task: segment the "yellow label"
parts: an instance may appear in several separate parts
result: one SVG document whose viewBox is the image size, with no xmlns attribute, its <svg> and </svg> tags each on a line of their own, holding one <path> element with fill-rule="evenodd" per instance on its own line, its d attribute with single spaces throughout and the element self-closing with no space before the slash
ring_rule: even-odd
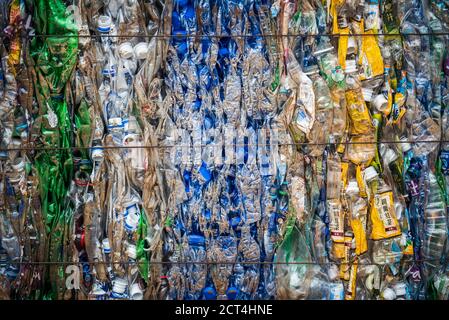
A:
<svg viewBox="0 0 449 320">
<path fill-rule="evenodd" d="M 345 255 L 345 247 L 343 242 L 339 243 L 333 242 L 332 245 L 333 255 L 338 259 L 343 259 Z"/>
<path fill-rule="evenodd" d="M 361 73 L 360 78 L 361 80 L 370 79 L 384 73 L 384 66 L 382 57 L 380 49 L 377 42 L 376 38 L 373 34 L 374 30 L 369 30 L 364 33 L 365 36 L 362 37 L 362 45 L 359 63 L 361 66 Z"/>
<path fill-rule="evenodd" d="M 344 241 L 344 214 L 341 203 L 338 199 L 332 199 L 327 201 L 327 208 L 329 216 L 329 226 L 331 238 L 334 242 L 338 242 L 343 243 Z"/>
<path fill-rule="evenodd" d="M 360 165 L 357 165 L 356 168 L 356 178 L 359 189 L 360 196 L 365 198 L 367 197 L 366 186 L 363 179 L 362 174 L 362 169 Z"/>
<path fill-rule="evenodd" d="M 358 262 L 357 260 L 353 263 L 355 264 L 352 264 L 350 273 L 349 282 L 347 290 L 345 297 L 345 300 L 353 300 L 355 299 L 356 291 L 356 282 L 357 276 Z"/>
<path fill-rule="evenodd" d="M 364 100 L 362 99 L 362 95 L 360 91 L 352 90 L 348 90 L 345 95 L 347 100 L 347 108 L 348 112 L 351 122 L 351 134 L 355 135 L 371 133 L 374 129 L 368 108 L 367 107 Z"/>
<path fill-rule="evenodd" d="M 338 58 L 340 66 L 344 69 L 346 68 L 346 57 L 348 48 L 348 44 L 349 36 L 346 36 L 349 35 L 349 27 L 346 28 L 342 29 L 339 30 L 339 33 L 344 35 L 346 35 L 345 36 L 340 36 L 338 40 Z"/>
<path fill-rule="evenodd" d="M 355 240 L 356 247 L 355 251 L 357 255 L 360 255 L 367 251 L 367 242 L 365 230 L 362 223 L 360 219 L 356 218 L 351 220 L 351 227 L 353 231 Z"/>
<path fill-rule="evenodd" d="M 331 15 L 333 19 L 332 20 L 333 23 L 332 28 L 332 32 L 335 34 L 339 33 L 338 20 L 338 8 L 342 6 L 345 2 L 345 0 L 331 0 L 330 7 L 330 15 Z"/>
<path fill-rule="evenodd" d="M 349 267 L 349 263 L 345 262 L 343 262 L 340 266 L 340 279 L 343 280 L 348 281 L 350 277 Z"/>
<path fill-rule="evenodd" d="M 393 197 L 393 193 L 390 191 L 380 194 L 376 194 L 374 197 L 373 204 L 371 207 L 371 216 L 372 228 L 371 239 L 375 240 L 388 238 L 400 235 L 401 233 L 400 227 L 396 217 L 394 206 Z"/>
<path fill-rule="evenodd" d="M 342 175 L 343 188 L 346 188 L 347 185 L 349 164 L 348 162 L 341 162 L 341 173 L 342 171 L 341 177 Z"/>
</svg>

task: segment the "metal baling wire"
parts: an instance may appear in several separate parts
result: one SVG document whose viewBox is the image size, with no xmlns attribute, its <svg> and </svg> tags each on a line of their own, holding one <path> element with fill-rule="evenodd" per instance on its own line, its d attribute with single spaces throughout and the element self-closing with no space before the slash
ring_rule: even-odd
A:
<svg viewBox="0 0 449 320">
<path fill-rule="evenodd" d="M 162 149 L 167 148 L 188 148 L 192 145 L 149 145 L 147 146 L 104 146 L 74 147 L 51 147 L 47 148 L 43 147 L 33 147 L 11 148 L 0 148 L 0 151 L 6 151 L 37 150 L 45 150 L 49 151 L 54 150 L 79 149 L 93 149 L 97 148 L 106 149 L 123 149 L 146 148 L 144 149 L 153 148 L 158 148 Z M 406 141 L 363 141 L 353 142 L 349 141 L 343 142 L 310 143 L 309 142 L 289 143 L 279 143 L 278 146 L 300 146 L 337 145 L 356 145 L 383 144 L 381 143 L 390 144 L 399 144 L 408 143 L 412 144 L 421 143 L 449 143 L 449 140 L 410 140 Z M 265 146 L 269 144 L 236 144 L 223 144 L 222 147 L 229 146 L 234 146 L 238 147 L 245 146 Z M 195 147 L 207 147 L 211 144 L 198 144 L 200 145 L 195 145 Z"/>
<path fill-rule="evenodd" d="M 224 34 L 220 35 L 216 34 L 204 35 L 193 34 L 173 35 L 141 35 L 137 34 L 121 35 L 109 35 L 100 34 L 78 35 L 66 35 L 38 34 L 32 35 L 35 37 L 57 37 L 61 38 L 68 37 L 87 37 L 96 38 L 100 37 L 127 38 L 137 37 L 150 38 L 161 38 L 165 39 L 178 38 L 243 38 L 262 37 L 266 38 L 271 37 L 335 37 L 347 36 L 349 37 L 370 36 L 386 36 L 390 37 L 401 36 L 442 36 L 449 35 L 449 32 L 437 32 L 415 33 L 406 33 L 401 32 L 397 33 L 382 33 L 362 34 L 358 33 L 340 34 L 327 33 L 313 34 L 296 33 L 294 34 L 266 34 L 252 35 L 244 34 L 236 35 Z"/>
<path fill-rule="evenodd" d="M 354 262 L 308 262 L 290 261 L 292 262 L 275 261 L 271 262 L 267 261 L 248 261 L 242 262 L 216 261 L 212 262 L 208 261 L 151 261 L 148 263 L 155 264 L 204 264 L 208 265 L 229 264 L 233 265 L 238 263 L 242 264 L 253 265 L 290 265 L 288 264 L 295 265 L 350 265 Z M 18 265 L 55 265 L 53 264 L 62 265 L 66 265 L 83 264 L 87 262 L 59 262 L 55 261 L 37 262 L 30 262 L 22 261 L 20 262 L 11 262 L 11 264 Z M 113 263 L 128 265 L 138 265 L 143 264 L 146 262 L 132 261 L 117 261 Z M 426 262 L 441 261 L 441 259 L 411 259 L 406 262 L 412 262 L 421 263 Z M 383 266 L 389 263 L 381 264 L 383 263 L 363 263 L 359 262 L 358 265 L 361 266 L 369 266 L 373 265 L 378 266 Z M 108 264 L 108 262 L 102 261 L 93 261 L 87 263 L 95 265 L 102 264 Z"/>
</svg>

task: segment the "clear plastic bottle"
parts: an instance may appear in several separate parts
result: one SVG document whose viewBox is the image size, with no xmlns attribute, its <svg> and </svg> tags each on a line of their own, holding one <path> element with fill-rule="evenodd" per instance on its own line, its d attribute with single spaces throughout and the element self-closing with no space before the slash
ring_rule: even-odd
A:
<svg viewBox="0 0 449 320">
<path fill-rule="evenodd" d="M 329 139 L 330 132 L 332 128 L 332 124 L 334 115 L 333 111 L 334 107 L 329 88 L 325 80 L 317 74 L 311 76 L 314 92 L 316 98 L 315 105 L 315 121 L 309 135 L 309 143 L 313 144 L 316 143 L 316 145 L 310 145 L 310 155 L 315 157 L 322 156 L 327 143 Z"/>
<path fill-rule="evenodd" d="M 189 239 L 189 245 L 187 249 L 184 253 L 185 259 L 188 263 L 186 266 L 186 274 L 190 274 L 185 280 L 189 289 L 186 293 L 186 299 L 191 300 L 191 299 L 198 300 L 201 296 L 203 288 L 205 287 L 207 274 L 207 265 L 203 264 L 207 262 L 206 251 L 206 247 L 205 238 L 200 235 L 193 234 L 188 237 Z"/>
<path fill-rule="evenodd" d="M 336 153 L 332 153 L 334 154 L 330 154 L 327 160 L 327 173 L 326 180 L 327 184 L 326 189 L 326 195 L 327 199 L 337 199 L 340 197 L 341 185 L 341 163 L 339 155 Z"/>
<path fill-rule="evenodd" d="M 403 167 L 401 158 L 394 149 L 386 146 L 383 143 L 380 148 L 382 157 L 389 170 L 391 174 L 392 179 L 397 189 L 400 194 L 404 195 L 406 194 L 404 181 L 403 178 Z"/>
<path fill-rule="evenodd" d="M 228 284 L 232 275 L 236 276 L 236 269 L 239 270 L 237 266 L 233 267 L 232 262 L 236 261 L 237 255 L 237 243 L 236 238 L 229 236 L 219 236 L 212 241 L 209 247 L 208 262 L 211 263 L 209 272 L 211 276 L 216 291 L 218 295 L 224 297 L 228 288 Z M 240 290 L 240 275 L 239 277 L 234 278 L 236 287 Z M 220 264 L 216 262 L 226 262 L 226 264 Z"/>
<path fill-rule="evenodd" d="M 429 180 L 427 199 L 426 203 L 424 206 L 424 230 L 422 252 L 423 259 L 429 260 L 425 263 L 430 267 L 436 267 L 440 265 L 440 261 L 446 250 L 445 250 L 448 234 L 447 215 L 445 202 L 439 185 L 435 176 L 432 172 L 429 172 L 428 178 Z"/>
<path fill-rule="evenodd" d="M 314 101 L 310 101 L 315 98 L 313 98 L 313 91 L 311 85 L 312 84 L 308 85 L 302 89 L 304 94 L 309 96 L 308 98 L 300 97 L 297 99 L 297 103 L 296 108 L 293 115 L 292 122 L 290 125 L 290 129 L 293 134 L 292 137 L 295 143 L 300 143 L 304 141 L 306 136 L 309 134 L 314 123 L 315 117 L 315 108 Z M 307 104 L 303 103 L 307 100 Z"/>
<path fill-rule="evenodd" d="M 9 261 L 14 262 L 19 262 L 21 258 L 21 248 L 18 237 L 17 237 L 11 224 L 3 213 L 0 217 L 0 231 L 1 247 L 8 253 Z"/>
<path fill-rule="evenodd" d="M 256 263 L 260 261 L 260 249 L 258 243 L 251 237 L 249 226 L 244 226 L 242 229 L 241 239 L 238 247 L 239 255 L 245 270 L 245 272 L 242 280 L 241 289 L 240 289 L 243 294 L 242 298 L 247 299 L 253 298 L 259 285 L 259 272 L 260 266 Z M 244 262 L 250 262 L 247 264 Z"/>
<path fill-rule="evenodd" d="M 427 111 L 423 110 L 419 102 L 414 98 L 414 106 L 412 114 L 414 117 L 411 124 L 411 136 L 412 140 L 417 142 L 413 144 L 413 152 L 415 156 L 424 156 L 429 154 L 438 149 L 439 143 L 438 141 L 441 139 L 441 134 L 440 127 L 437 122 L 432 119 Z"/>
</svg>

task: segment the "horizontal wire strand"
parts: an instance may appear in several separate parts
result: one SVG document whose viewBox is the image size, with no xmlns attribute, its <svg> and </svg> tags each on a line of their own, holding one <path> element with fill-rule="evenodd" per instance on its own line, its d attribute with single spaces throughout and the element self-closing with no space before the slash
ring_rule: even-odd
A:
<svg viewBox="0 0 449 320">
<path fill-rule="evenodd" d="M 288 143 L 258 144 L 221 144 L 213 145 L 215 144 L 183 145 L 159 145 L 137 146 L 122 146 L 118 145 L 114 146 L 103 146 L 103 145 L 84 147 L 80 146 L 60 147 L 29 147 L 7 148 L 0 148 L 0 152 L 19 151 L 43 151 L 66 150 L 83 150 L 98 149 L 102 150 L 113 149 L 151 149 L 156 148 L 160 149 L 175 148 L 205 148 L 210 147 L 214 148 L 221 147 L 228 147 L 232 146 L 237 147 L 244 147 L 246 146 L 251 147 L 274 146 L 325 146 L 348 145 L 362 145 L 385 144 L 403 144 L 407 143 L 411 144 L 424 143 L 431 143 L 440 144 L 449 143 L 449 140 L 411 140 L 409 141 L 359 141 L 353 142 L 349 141 L 343 142 L 312 143 L 308 142 Z"/>
<path fill-rule="evenodd" d="M 26 262 L 27 261 L 17 262 L 10 262 L 4 263 L 4 265 L 8 264 L 15 265 L 63 265 L 84 264 L 103 265 L 108 264 L 114 265 L 118 264 L 129 265 L 156 264 L 194 264 L 213 265 L 222 264 L 231 265 L 238 264 L 261 265 L 286 265 L 290 264 L 295 265 L 345 265 L 354 264 L 370 266 L 373 265 L 382 266 L 397 263 L 416 263 L 435 262 L 442 263 L 442 259 L 422 259 L 418 260 L 410 259 L 410 260 L 390 262 L 380 263 L 354 262 L 301 262 L 297 261 L 287 262 L 275 261 L 271 262 L 267 261 L 252 261 L 244 262 L 236 261 L 232 262 L 226 261 L 219 261 L 215 262 L 205 261 L 119 261 L 115 262 L 97 261 L 84 261 L 86 262 L 78 261 L 74 262 L 66 261 Z"/>
<path fill-rule="evenodd" d="M 334 34 L 330 33 L 314 34 L 303 34 L 299 33 L 293 34 L 255 34 L 257 35 L 241 34 L 236 35 L 234 34 L 209 34 L 211 35 L 203 34 L 180 34 L 162 35 L 154 34 L 156 35 L 136 34 L 122 35 L 100 34 L 56 35 L 58 34 L 39 34 L 29 35 L 29 37 L 44 38 L 118 38 L 161 38 L 165 39 L 178 38 L 249 38 L 260 37 L 267 38 L 272 37 L 276 38 L 303 37 L 350 37 L 379 36 L 391 37 L 408 36 L 445 36 L 449 35 L 449 32 L 438 32 L 416 33 L 401 33 L 374 33 Z"/>
</svg>

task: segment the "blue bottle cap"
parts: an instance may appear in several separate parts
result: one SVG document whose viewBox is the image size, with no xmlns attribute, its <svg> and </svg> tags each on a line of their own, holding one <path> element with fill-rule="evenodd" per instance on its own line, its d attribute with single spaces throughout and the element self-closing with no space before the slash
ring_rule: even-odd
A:
<svg viewBox="0 0 449 320">
<path fill-rule="evenodd" d="M 216 300 L 216 290 L 212 287 L 208 286 L 210 287 L 205 287 L 203 290 L 203 294 L 205 299 L 208 300 Z"/>
<path fill-rule="evenodd" d="M 233 286 L 232 286 L 230 287 L 229 287 L 226 293 L 227 296 L 229 300 L 235 300 L 239 291 L 237 287 Z"/>
<path fill-rule="evenodd" d="M 109 27 L 98 27 L 98 31 L 102 33 L 109 33 L 111 28 Z"/>
</svg>

